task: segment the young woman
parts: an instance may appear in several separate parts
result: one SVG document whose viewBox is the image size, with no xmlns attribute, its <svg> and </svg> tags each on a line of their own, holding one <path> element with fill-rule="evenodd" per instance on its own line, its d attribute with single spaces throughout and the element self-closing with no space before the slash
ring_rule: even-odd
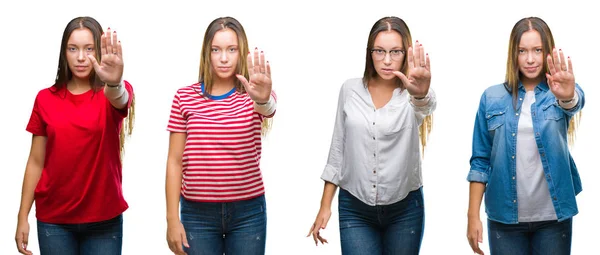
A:
<svg viewBox="0 0 600 255">
<path fill-rule="evenodd" d="M 376 22 L 370 32 L 367 45 L 364 77 L 347 80 L 340 90 L 335 126 L 327 164 L 321 177 L 325 182 L 320 210 L 309 232 L 313 236 L 315 244 L 327 242 L 319 233 L 320 229 L 324 229 L 331 215 L 331 202 L 338 186 L 340 187 L 339 200 L 339 219 L 342 254 L 419 254 L 424 226 L 424 212 L 422 190 L 420 140 L 423 144 L 431 126 L 430 115 L 436 107 L 435 93 L 430 88 L 431 75 L 429 58 L 421 44 L 417 42 L 413 48 L 410 32 L 404 21 L 396 17 L 385 17 Z"/>
<path fill-rule="evenodd" d="M 34 200 L 36 205 L 37 229 L 41 255 L 62 254 L 121 254 L 122 240 L 122 214 L 128 207 L 122 192 L 121 159 L 125 132 L 131 134 L 133 115 L 133 90 L 130 84 L 122 79 L 123 69 L 122 48 L 116 32 L 109 29 L 104 33 L 99 23 L 91 17 L 78 17 L 69 22 L 63 33 L 56 81 L 51 87 L 43 89 L 37 95 L 29 122 L 26 129 L 33 134 L 31 149 L 25 172 L 16 235 L 17 248 L 21 254 L 33 254 L 27 249 L 29 229 L 28 216 Z"/>
<path fill-rule="evenodd" d="M 216 18 L 209 25 L 205 34 L 201 52 L 199 82 L 179 89 L 174 97 L 168 128 L 170 135 L 166 182 L 167 218 L 168 225 L 167 238 L 169 248 L 176 254 L 264 254 L 266 233 L 266 208 L 263 183 L 260 169 L 261 149 L 261 134 L 265 134 L 271 117 L 275 114 L 276 100 L 272 88 L 270 64 L 265 61 L 264 53 L 254 49 L 254 57 L 250 53 L 244 29 L 236 19 L 230 17 Z M 181 219 L 179 209 L 181 203 Z"/>
<path fill-rule="evenodd" d="M 580 177 L 568 147 L 573 134 L 576 115 L 584 106 L 584 93 L 575 81 L 570 57 L 566 59 L 562 49 L 556 49 L 550 28 L 541 18 L 532 17 L 519 20 L 511 31 L 505 83 L 487 88 L 482 96 L 476 117 L 474 129 L 471 168 L 467 178 L 470 183 L 467 238 L 474 252 L 483 254 L 478 243 L 482 242 L 482 225 L 479 214 L 482 197 L 485 192 L 485 206 L 488 219 L 488 232 L 491 254 L 569 254 L 571 246 L 572 217 L 578 213 L 575 196 L 582 190 Z"/>
</svg>

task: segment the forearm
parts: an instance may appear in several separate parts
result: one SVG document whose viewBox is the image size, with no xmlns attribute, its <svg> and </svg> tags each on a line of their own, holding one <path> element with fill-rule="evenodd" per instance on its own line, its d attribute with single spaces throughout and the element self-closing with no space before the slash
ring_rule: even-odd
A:
<svg viewBox="0 0 600 255">
<path fill-rule="evenodd" d="M 469 196 L 469 200 L 468 217 L 479 217 L 480 213 L 480 208 L 483 196 L 485 189 L 485 184 L 478 182 L 470 182 Z"/>
<path fill-rule="evenodd" d="M 35 188 L 37 185 L 41 176 L 43 165 L 36 162 L 32 162 L 30 159 L 27 164 L 25 172 L 22 186 L 22 190 L 20 207 L 18 215 L 18 220 L 27 220 L 34 201 L 34 196 Z"/>
<path fill-rule="evenodd" d="M 169 162 L 167 167 L 166 182 L 166 186 L 165 190 L 166 194 L 167 222 L 175 221 L 179 221 L 179 203 L 181 191 L 182 183 L 182 167 L 181 162 Z"/>
<path fill-rule="evenodd" d="M 337 189 L 337 186 L 334 184 L 330 182 L 325 181 L 323 193 L 321 201 L 321 207 L 323 207 L 330 208 L 331 206 L 332 201 Z"/>
<path fill-rule="evenodd" d="M 108 85 L 104 86 L 104 92 L 105 96 L 109 101 L 114 108 L 118 109 L 122 109 L 126 107 L 129 99 L 129 94 L 125 88 L 125 87 L 122 81 L 118 86 L 110 85 Z"/>
</svg>

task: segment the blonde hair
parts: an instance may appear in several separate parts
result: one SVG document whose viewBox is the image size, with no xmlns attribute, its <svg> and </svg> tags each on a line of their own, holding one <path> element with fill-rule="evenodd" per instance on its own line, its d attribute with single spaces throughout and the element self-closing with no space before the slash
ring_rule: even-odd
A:
<svg viewBox="0 0 600 255">
<path fill-rule="evenodd" d="M 126 138 L 132 135 L 133 127 L 134 127 L 135 115 L 135 95 L 133 94 L 128 95 L 132 97 L 132 101 L 130 106 L 127 110 L 128 112 L 127 117 L 123 120 L 119 136 L 120 140 L 120 150 L 121 162 L 124 155 L 125 149 L 125 142 Z"/>
<path fill-rule="evenodd" d="M 516 108 L 518 93 L 518 88 L 520 80 L 520 73 L 518 63 L 518 56 L 519 44 L 522 36 L 525 32 L 532 31 L 537 31 L 540 35 L 542 41 L 543 55 L 546 56 L 552 52 L 555 46 L 553 36 L 549 27 L 543 20 L 537 17 L 527 17 L 529 18 L 524 18 L 517 22 L 513 28 L 510 35 L 505 82 L 505 87 L 512 93 L 513 101 L 513 108 Z M 568 129 L 567 133 L 569 146 L 573 146 L 575 141 L 575 134 L 583 112 L 579 111 L 578 113 L 572 116 L 568 124 Z M 546 78 L 544 74 L 549 73 L 547 60 L 544 56 L 543 61 L 543 69 L 540 75 L 545 80 Z"/>
<path fill-rule="evenodd" d="M 236 33 L 238 40 L 238 49 L 239 57 L 235 73 L 242 75 L 248 80 L 249 78 L 249 74 L 247 62 L 247 54 L 243 53 L 249 52 L 249 48 L 247 39 L 244 28 L 239 21 L 232 17 L 223 17 L 213 20 L 209 25 L 204 36 L 202 49 L 200 58 L 199 75 L 199 82 L 204 83 L 205 93 L 210 94 L 213 84 L 213 78 L 211 58 L 210 59 L 212 41 L 216 33 L 223 30 L 230 29 Z M 261 135 L 266 136 L 272 125 L 272 118 L 263 118 L 261 129 Z M 234 79 L 235 86 L 237 93 L 246 93 L 243 84 L 238 79 Z"/>
</svg>

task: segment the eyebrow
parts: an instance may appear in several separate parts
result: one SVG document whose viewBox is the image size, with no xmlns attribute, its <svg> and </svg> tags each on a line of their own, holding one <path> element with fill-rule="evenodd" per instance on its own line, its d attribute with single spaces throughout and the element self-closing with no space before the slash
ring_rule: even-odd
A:
<svg viewBox="0 0 600 255">
<path fill-rule="evenodd" d="M 398 47 L 394 47 L 390 50 L 404 50 L 404 48 L 400 46 L 396 46 Z M 383 49 L 385 50 L 383 47 L 379 46 L 375 46 L 373 47 L 379 49 Z"/>
<path fill-rule="evenodd" d="M 233 47 L 238 47 L 238 45 L 228 45 L 230 46 L 226 46 L 226 48 Z M 215 48 L 219 48 L 219 46 L 217 45 L 212 45 L 211 47 Z"/>
<path fill-rule="evenodd" d="M 66 46 L 77 46 L 79 45 L 73 44 L 69 44 Z M 94 46 L 94 44 L 85 44 L 87 45 L 83 45 L 86 46 Z"/>
</svg>

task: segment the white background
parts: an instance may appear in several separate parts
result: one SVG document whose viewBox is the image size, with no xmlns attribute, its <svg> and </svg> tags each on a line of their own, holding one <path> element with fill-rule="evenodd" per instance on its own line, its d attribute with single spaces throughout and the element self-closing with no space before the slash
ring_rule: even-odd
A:
<svg viewBox="0 0 600 255">
<path fill-rule="evenodd" d="M 178 88 L 197 82 L 202 37 L 210 21 L 220 16 L 234 16 L 244 25 L 251 46 L 263 49 L 272 65 L 273 79 L 279 102 L 272 131 L 266 139 L 262 165 L 268 209 L 267 254 L 340 254 L 336 195 L 332 208 L 333 215 L 323 234 L 330 243 L 316 248 L 311 238 L 305 237 L 318 211 L 323 183 L 319 177 L 326 162 L 333 126 L 339 88 L 346 79 L 363 76 L 367 38 L 371 26 L 381 17 L 390 15 L 399 16 L 407 22 L 414 40 L 419 40 L 430 55 L 432 63 L 432 87 L 438 94 L 438 107 L 434 115 L 434 127 L 426 152 L 423 171 L 426 212 L 426 223 L 421 254 L 471 254 L 466 238 L 469 160 L 474 119 L 481 94 L 485 88 L 504 81 L 509 34 L 514 24 L 525 16 L 539 16 L 549 24 L 557 45 L 573 60 L 576 79 L 586 93 L 586 102 L 576 144 L 572 151 L 583 181 L 583 192 L 577 197 L 580 211 L 574 220 L 573 254 L 597 253 L 595 233 L 600 228 L 598 200 L 600 193 L 598 165 L 593 163 L 598 142 L 597 124 L 598 104 L 598 43 L 600 39 L 596 30 L 600 23 L 590 1 L 493 1 L 371 1 L 356 3 L 330 3 L 326 1 L 301 1 L 285 3 L 267 3 L 255 1 L 171 1 L 163 3 L 132 1 L 2 1 L 0 8 L 0 59 L 2 88 L 0 94 L 0 205 L 0 254 L 17 254 L 14 237 L 22 180 L 32 135 L 25 131 L 35 96 L 39 90 L 51 85 L 55 78 L 62 32 L 71 18 L 87 15 L 94 17 L 104 26 L 117 30 L 123 44 L 125 63 L 125 78 L 133 84 L 137 101 L 137 118 L 133 136 L 128 141 L 123 173 L 123 189 L 130 208 L 124 213 L 123 254 L 170 254 L 165 239 L 166 224 L 165 215 L 164 181 L 168 142 L 166 127 L 173 95 Z M 29 248 L 39 255 L 34 207 L 29 218 L 31 228 Z M 488 253 L 485 214 L 482 210 L 485 230 L 483 248 Z"/>
</svg>

